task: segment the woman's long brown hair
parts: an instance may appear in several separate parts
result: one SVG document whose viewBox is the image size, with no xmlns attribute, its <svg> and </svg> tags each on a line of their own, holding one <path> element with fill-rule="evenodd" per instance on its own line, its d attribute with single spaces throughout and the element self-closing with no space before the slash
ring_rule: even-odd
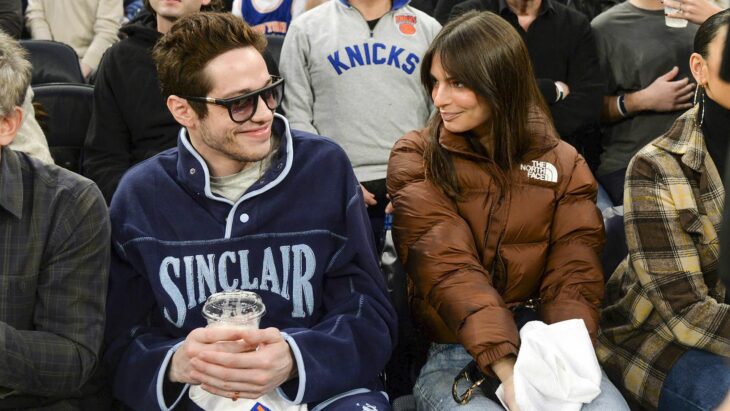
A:
<svg viewBox="0 0 730 411">
<path fill-rule="evenodd" d="M 548 116 L 548 111 L 536 83 L 531 62 L 525 45 L 518 33 L 504 20 L 492 12 L 469 12 L 449 22 L 436 37 L 425 54 L 421 66 L 421 81 L 428 94 L 432 92 L 434 81 L 430 73 L 434 56 L 438 55 L 444 70 L 451 78 L 462 83 L 487 102 L 491 117 L 489 121 L 493 143 L 493 151 L 486 154 L 494 161 L 488 166 L 499 188 L 508 189 L 510 185 L 509 173 L 530 148 L 532 137 L 528 128 L 529 115 L 537 108 Z M 439 113 L 435 112 L 428 122 L 429 142 L 425 155 L 426 176 L 449 196 L 457 199 L 462 198 L 450 153 L 438 143 L 443 122 Z M 480 151 L 487 152 L 486 147 L 481 147 Z"/>
</svg>

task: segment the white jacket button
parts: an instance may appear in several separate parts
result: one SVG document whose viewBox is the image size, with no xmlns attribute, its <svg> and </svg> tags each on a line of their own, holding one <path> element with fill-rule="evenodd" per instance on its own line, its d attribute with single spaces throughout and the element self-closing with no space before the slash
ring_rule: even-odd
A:
<svg viewBox="0 0 730 411">
<path fill-rule="evenodd" d="M 244 213 L 240 215 L 240 221 L 243 223 L 245 223 L 249 221 L 249 215 L 245 213 Z"/>
</svg>

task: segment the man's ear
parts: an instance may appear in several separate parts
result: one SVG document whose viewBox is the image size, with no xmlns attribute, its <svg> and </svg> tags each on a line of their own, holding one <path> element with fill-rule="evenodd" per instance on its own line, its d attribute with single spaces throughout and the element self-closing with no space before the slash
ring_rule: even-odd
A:
<svg viewBox="0 0 730 411">
<path fill-rule="evenodd" d="M 8 114 L 0 118 L 0 146 L 7 146 L 13 141 L 22 123 L 23 117 L 23 112 L 21 108 L 16 105 Z"/>
<path fill-rule="evenodd" d="M 208 6 L 211 2 L 211 0 L 202 0 L 200 1 L 201 7 L 206 6 Z"/>
<path fill-rule="evenodd" d="M 690 68 L 697 85 L 700 86 L 707 84 L 708 70 L 707 63 L 701 55 L 697 53 L 692 53 L 690 57 Z"/>
<path fill-rule="evenodd" d="M 194 127 L 197 122 L 198 117 L 186 99 L 174 95 L 170 95 L 167 100 L 167 107 L 177 122 L 187 128 Z"/>
</svg>

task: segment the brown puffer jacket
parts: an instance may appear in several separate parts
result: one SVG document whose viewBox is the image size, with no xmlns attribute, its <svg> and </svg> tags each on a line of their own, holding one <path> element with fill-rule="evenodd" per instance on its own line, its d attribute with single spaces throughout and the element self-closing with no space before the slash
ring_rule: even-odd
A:
<svg viewBox="0 0 730 411">
<path fill-rule="evenodd" d="M 440 137 L 440 144 L 451 153 L 463 197 L 462 201 L 455 202 L 424 177 L 424 153 L 427 143 L 428 131 L 410 132 L 396 143 L 389 161 L 387 185 L 394 207 L 394 233 L 399 255 L 409 274 L 409 295 L 414 319 L 435 343 L 461 343 L 475 359 L 484 372 L 490 372 L 489 365 L 499 359 L 518 352 L 519 336 L 510 307 L 533 298 L 541 298 L 539 315 L 547 324 L 569 319 L 582 318 L 595 341 L 598 324 L 598 311 L 604 288 L 602 271 L 599 258 L 604 236 L 603 223 L 595 203 L 597 184 L 583 159 L 572 146 L 560 141 L 545 121 L 533 120 L 530 125 L 536 142 L 526 159 L 513 173 L 511 191 L 500 200 L 495 193 L 497 189 L 485 166 L 489 160 L 472 150 L 467 138 L 444 131 Z"/>
</svg>

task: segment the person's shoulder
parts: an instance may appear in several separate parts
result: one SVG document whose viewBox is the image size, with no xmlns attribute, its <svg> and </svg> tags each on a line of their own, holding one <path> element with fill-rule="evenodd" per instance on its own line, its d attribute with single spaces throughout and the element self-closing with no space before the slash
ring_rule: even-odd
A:
<svg viewBox="0 0 730 411">
<path fill-rule="evenodd" d="M 428 129 L 422 129 L 420 130 L 413 130 L 407 133 L 397 140 L 393 148 L 393 152 L 404 151 L 414 151 L 419 153 L 423 153 L 428 145 L 429 131 Z"/>
<path fill-rule="evenodd" d="M 432 16 L 416 8 L 409 5 L 407 5 L 402 8 L 395 11 L 396 13 L 401 12 L 406 12 L 411 14 L 416 17 L 417 24 L 421 24 L 425 26 L 428 30 L 435 30 L 433 34 L 435 36 L 441 28 L 441 24 Z"/>
<path fill-rule="evenodd" d="M 322 23 L 323 24 L 332 20 L 336 14 L 336 7 L 340 7 L 335 3 L 339 0 L 330 0 L 301 14 L 292 20 L 288 31 L 296 32 L 323 29 Z"/>
<path fill-rule="evenodd" d="M 428 145 L 429 131 L 428 129 L 410 131 L 397 141 L 392 149 L 388 165 L 387 183 L 390 190 L 397 191 L 401 188 L 413 182 L 423 180 L 425 175 L 425 168 L 424 155 Z"/>
<path fill-rule="evenodd" d="M 626 0 L 626 2 L 618 4 L 603 12 L 594 18 L 591 22 L 592 27 L 595 29 L 600 29 L 607 30 L 613 27 L 616 22 L 617 24 L 619 16 L 625 16 L 631 14 L 633 14 L 631 5 Z"/>
<path fill-rule="evenodd" d="M 347 160 L 347 156 L 343 148 L 331 138 L 325 136 L 319 135 L 296 129 L 290 130 L 294 147 L 295 156 L 304 157 L 309 161 L 319 162 L 323 160 L 332 159 Z"/>
<path fill-rule="evenodd" d="M 48 204 L 62 204 L 65 208 L 70 209 L 85 202 L 99 200 L 103 202 L 103 196 L 93 181 L 81 175 L 54 164 L 48 164 L 24 153 L 17 151 L 13 153 L 18 156 L 23 174 L 30 174 L 34 193 L 46 193 L 45 198 L 49 200 Z"/>
<path fill-rule="evenodd" d="M 120 181 L 114 197 L 118 197 L 122 196 L 127 197 L 132 193 L 142 197 L 160 188 L 156 183 L 174 173 L 176 169 L 178 156 L 178 147 L 173 147 L 157 154 L 131 167 L 124 175 Z M 155 181 L 155 183 L 150 182 Z"/>
<path fill-rule="evenodd" d="M 550 0 L 550 4 L 552 5 L 553 9 L 558 16 L 560 21 L 565 26 L 562 28 L 586 28 L 590 26 L 590 23 L 587 17 L 579 11 L 571 7 L 565 5 L 556 0 Z"/>
</svg>

